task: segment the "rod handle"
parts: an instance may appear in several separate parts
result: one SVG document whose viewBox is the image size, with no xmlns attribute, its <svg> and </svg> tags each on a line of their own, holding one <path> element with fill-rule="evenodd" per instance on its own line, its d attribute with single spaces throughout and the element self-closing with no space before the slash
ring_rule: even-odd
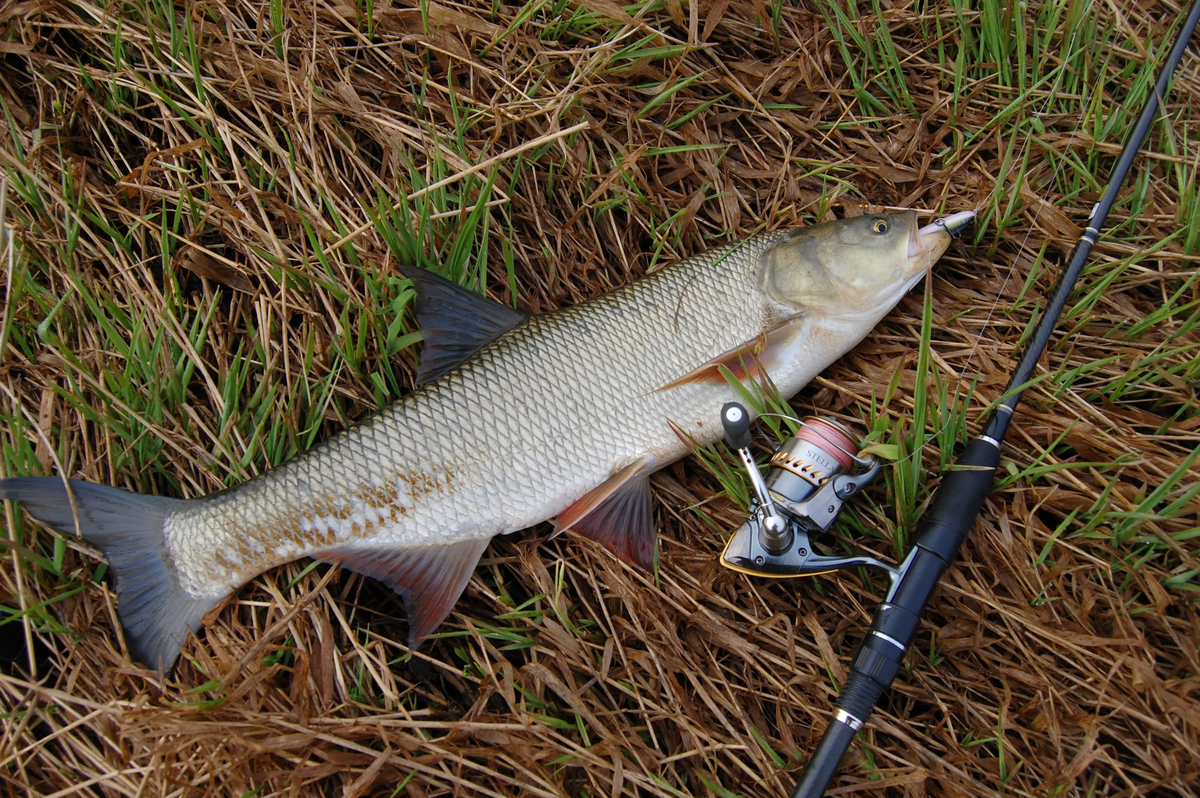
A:
<svg viewBox="0 0 1200 798">
<path fill-rule="evenodd" d="M 837 700 L 838 713 L 827 729 L 793 793 L 793 798 L 816 798 L 824 794 L 858 728 L 869 718 L 883 693 L 891 685 L 918 630 L 920 619 L 939 581 L 974 522 L 992 486 L 1001 453 L 997 443 L 979 438 L 972 440 L 942 480 L 935 499 L 917 535 L 913 549 L 887 599 L 876 608 L 869 632 L 853 654 L 849 676 Z"/>
<path fill-rule="evenodd" d="M 848 749 L 857 732 L 853 727 L 835 719 L 830 724 L 813 753 L 808 766 L 803 773 L 792 794 L 792 798 L 822 798 L 845 753 Z"/>
<path fill-rule="evenodd" d="M 993 484 L 1000 457 L 999 443 L 990 439 L 976 438 L 970 442 L 951 468 L 943 477 L 932 504 L 915 539 L 915 545 L 935 553 L 948 565 L 955 557 L 960 546 L 972 527 Z"/>
</svg>

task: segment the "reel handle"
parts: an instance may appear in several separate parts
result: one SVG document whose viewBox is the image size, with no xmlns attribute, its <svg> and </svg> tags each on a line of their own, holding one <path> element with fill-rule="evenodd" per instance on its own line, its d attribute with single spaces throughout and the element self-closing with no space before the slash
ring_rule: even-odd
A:
<svg viewBox="0 0 1200 798">
<path fill-rule="evenodd" d="M 779 511 L 749 449 L 752 439 L 749 414 L 743 406 L 736 402 L 728 402 L 721 409 L 721 419 L 727 445 L 736 450 L 750 480 L 760 507 L 764 515 L 762 529 L 764 539 L 763 544 L 771 553 L 782 553 L 790 549 L 795 535 L 788 527 L 787 521 Z"/>
</svg>

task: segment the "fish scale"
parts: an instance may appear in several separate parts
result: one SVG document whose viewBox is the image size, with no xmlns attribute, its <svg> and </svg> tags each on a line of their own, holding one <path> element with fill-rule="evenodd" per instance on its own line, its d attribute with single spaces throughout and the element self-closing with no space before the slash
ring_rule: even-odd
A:
<svg viewBox="0 0 1200 798">
<path fill-rule="evenodd" d="M 685 429 L 696 428 L 696 416 L 713 414 L 709 387 L 686 386 L 659 393 L 658 388 L 760 333 L 772 310 L 758 287 L 759 256 L 781 233 L 769 233 L 674 265 L 597 300 L 531 319 L 489 346 L 461 368 L 297 458 L 239 487 L 191 502 L 167 519 L 167 549 L 189 594 L 219 597 L 266 569 L 338 544 L 415 545 L 479 538 L 522 529 L 552 517 L 625 464 L 651 450 L 662 464 L 686 454 L 685 446 L 670 429 L 668 418 Z M 398 483 L 390 515 L 371 524 L 366 521 L 377 486 Z"/>
<path fill-rule="evenodd" d="M 425 336 L 418 379 L 429 380 L 412 394 L 266 474 L 233 488 L 189 501 L 139 495 L 88 482 L 51 477 L 0 479 L 0 498 L 17 499 L 32 516 L 69 535 L 78 531 L 106 554 L 118 596 L 118 613 L 134 658 L 164 668 L 177 658 L 183 640 L 226 595 L 264 570 L 303 556 L 314 556 L 381 580 L 402 595 L 408 613 L 410 646 L 431 633 L 452 609 L 490 538 L 556 517 L 556 530 L 571 528 L 642 568 L 652 565 L 656 544 L 648 476 L 687 452 L 684 437 L 705 445 L 720 437 L 720 406 L 738 396 L 726 376 L 747 381 L 767 378 L 788 398 L 862 338 L 944 251 L 950 234 L 937 224 L 918 230 L 914 212 L 877 215 L 764 234 L 674 264 L 620 290 L 567 309 L 529 319 L 424 272 L 408 273 L 417 289 L 416 316 Z"/>
</svg>

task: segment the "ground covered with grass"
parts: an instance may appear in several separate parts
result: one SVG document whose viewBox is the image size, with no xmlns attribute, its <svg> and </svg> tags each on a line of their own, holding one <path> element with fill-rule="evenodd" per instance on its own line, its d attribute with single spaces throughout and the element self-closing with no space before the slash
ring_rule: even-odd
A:
<svg viewBox="0 0 1200 798">
<path fill-rule="evenodd" d="M 1023 339 L 1103 183 L 1183 13 L 1174 3 L 692 0 L 531 0 L 527 3 L 333 0 L 177 4 L 167 0 L 0 3 L 0 156 L 7 179 L 0 341 L 1 475 L 59 474 L 181 498 L 238 485 L 410 390 L 418 350 L 398 263 L 419 263 L 532 313 L 593 298 L 666 262 L 757 231 L 905 205 L 933 214 L 980 208 L 979 225 L 859 348 L 793 400 L 795 411 L 833 413 L 896 459 L 883 480 L 849 510 L 826 546 L 899 558 L 953 452 L 1002 389 Z M 786 795 L 830 716 L 833 697 L 884 586 L 863 572 L 792 582 L 759 582 L 716 565 L 745 489 L 692 457 L 655 478 L 661 556 L 656 574 L 639 572 L 573 535 L 547 543 L 549 525 L 494 542 L 439 638 L 409 653 L 403 604 L 381 584 L 304 560 L 262 575 L 219 608 L 165 679 L 127 658 L 102 560 L 6 507 L 0 549 L 0 783 L 8 796 L 382 795 L 681 796 Z M 932 604 L 906 668 L 843 764 L 838 795 L 1197 795 L 1200 778 L 1199 501 L 1200 265 L 1200 62 L 1194 45 L 1010 432 L 997 489 Z"/>
</svg>

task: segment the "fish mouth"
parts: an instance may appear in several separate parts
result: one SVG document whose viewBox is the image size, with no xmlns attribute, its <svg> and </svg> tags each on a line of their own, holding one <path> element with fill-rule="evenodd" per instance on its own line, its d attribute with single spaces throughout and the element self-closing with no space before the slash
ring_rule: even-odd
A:
<svg viewBox="0 0 1200 798">
<path fill-rule="evenodd" d="M 937 220 L 930 224 L 918 229 L 915 225 L 909 243 L 909 260 L 922 264 L 926 270 L 941 256 L 948 247 L 951 240 L 974 221 L 976 211 L 963 211 Z"/>
</svg>

